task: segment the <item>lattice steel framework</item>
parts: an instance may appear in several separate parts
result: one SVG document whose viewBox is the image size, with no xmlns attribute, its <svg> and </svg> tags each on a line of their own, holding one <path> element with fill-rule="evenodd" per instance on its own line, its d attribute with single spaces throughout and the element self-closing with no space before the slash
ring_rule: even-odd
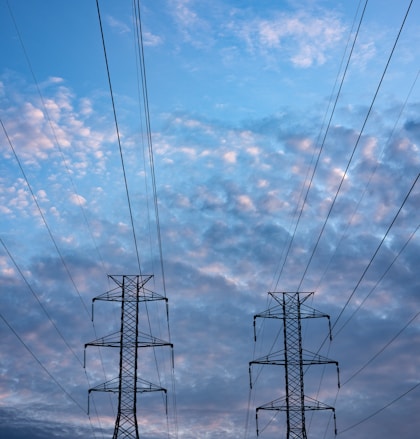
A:
<svg viewBox="0 0 420 439">
<path fill-rule="evenodd" d="M 110 347 L 119 348 L 120 355 L 119 364 L 119 377 L 90 389 L 89 392 L 98 391 L 118 393 L 118 409 L 113 436 L 113 439 L 125 438 L 130 439 L 139 439 L 137 416 L 137 394 L 148 392 L 162 392 L 166 393 L 166 389 L 138 377 L 138 349 L 146 347 L 172 346 L 172 344 L 139 330 L 139 304 L 142 302 L 157 301 L 161 300 L 167 302 L 166 298 L 146 288 L 146 283 L 154 276 L 150 275 L 111 275 L 110 278 L 117 284 L 116 288 L 93 299 L 92 308 L 92 319 L 93 317 L 93 303 L 97 300 L 121 302 L 121 326 L 119 331 L 86 344 L 85 348 L 89 346 Z"/>
<path fill-rule="evenodd" d="M 269 292 L 268 294 L 275 300 L 276 305 L 254 316 L 254 338 L 256 342 L 256 318 L 264 318 L 281 319 L 283 323 L 283 349 L 254 360 L 249 363 L 250 383 L 252 389 L 252 382 L 251 369 L 253 364 L 279 365 L 284 366 L 285 376 L 285 395 L 270 402 L 257 407 L 256 414 L 257 436 L 259 436 L 258 417 L 258 411 L 263 410 L 282 411 L 286 412 L 287 439 L 307 439 L 305 420 L 305 412 L 315 410 L 332 410 L 335 423 L 335 409 L 327 405 L 308 397 L 304 393 L 304 366 L 319 364 L 336 364 L 338 377 L 339 376 L 338 363 L 325 357 L 304 350 L 302 346 L 301 319 L 310 318 L 326 317 L 330 323 L 329 316 L 303 304 L 312 293 L 296 292 Z M 329 322 L 330 338 L 331 340 L 331 328 Z M 340 386 L 339 377 L 337 386 Z"/>
</svg>

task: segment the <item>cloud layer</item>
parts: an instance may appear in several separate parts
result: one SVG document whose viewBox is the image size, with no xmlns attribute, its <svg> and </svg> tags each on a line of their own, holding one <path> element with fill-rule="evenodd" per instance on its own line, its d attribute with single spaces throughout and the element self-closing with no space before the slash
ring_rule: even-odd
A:
<svg viewBox="0 0 420 439">
<path fill-rule="evenodd" d="M 169 299 L 169 335 L 166 324 L 166 308 L 150 304 L 151 328 L 144 319 L 145 330 L 174 343 L 174 383 L 170 350 L 141 351 L 141 377 L 168 388 L 168 422 L 163 395 L 139 396 L 140 429 L 143 437 L 179 436 L 186 439 L 255 437 L 255 408 L 284 394 L 284 371 L 278 366 L 252 367 L 253 388 L 250 393 L 249 361 L 282 347 L 280 322 L 257 319 L 257 340 L 254 344 L 253 316 L 272 305 L 266 291 L 315 291 L 309 305 L 332 316 L 333 342 L 327 342 L 328 323 L 317 319 L 303 322 L 302 332 L 306 349 L 339 361 L 342 387 L 338 392 L 335 366 L 314 367 L 304 372 L 307 395 L 336 407 L 338 431 L 342 437 L 390 438 L 397 434 L 414 439 L 419 427 L 415 409 L 418 398 L 418 279 L 420 185 L 417 181 L 420 167 L 419 95 L 415 68 L 407 60 L 405 89 L 398 80 L 400 71 L 394 64 L 366 124 L 362 129 L 379 76 L 369 71 L 368 81 L 361 81 L 368 63 L 382 63 L 383 38 L 364 32 L 324 142 L 326 108 L 337 69 L 333 54 L 343 52 L 353 16 L 343 6 L 278 8 L 223 2 L 205 4 L 189 1 L 168 2 L 164 11 L 146 2 L 144 14 L 155 174 L 166 291 Z M 0 191 L 1 226 L 0 271 L 3 343 L 0 389 L 1 434 L 10 438 L 33 437 L 100 437 L 111 434 L 115 420 L 116 400 L 98 392 L 90 393 L 90 417 L 86 417 L 87 389 L 118 376 L 118 351 L 87 348 L 87 369 L 83 368 L 84 344 L 119 329 L 119 305 L 95 302 L 94 327 L 91 321 L 91 299 L 114 287 L 106 275 L 139 272 L 120 154 L 103 69 L 95 87 L 86 91 L 69 69 L 68 76 L 42 75 L 37 86 L 18 69 L 0 65 L 0 115 L 4 129 L 1 134 Z M 142 272 L 156 275 L 150 286 L 162 294 L 163 284 L 147 140 L 138 120 L 135 80 L 129 81 L 119 60 L 132 49 L 130 11 L 112 7 L 106 10 L 106 31 L 125 169 Z M 286 433 L 283 414 L 260 413 L 260 436 L 270 439 Z M 307 418 L 309 435 L 335 436 L 329 413 L 317 413 Z M 398 27 L 391 15 L 370 23 L 378 28 Z M 358 95 L 367 88 L 369 92 L 361 100 Z M 393 89 L 392 99 L 384 92 Z"/>
</svg>

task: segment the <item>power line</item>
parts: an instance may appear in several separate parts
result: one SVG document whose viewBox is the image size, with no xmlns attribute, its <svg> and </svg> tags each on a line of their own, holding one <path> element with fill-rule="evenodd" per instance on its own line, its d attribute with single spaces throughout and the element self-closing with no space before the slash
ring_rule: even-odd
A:
<svg viewBox="0 0 420 439">
<path fill-rule="evenodd" d="M 149 158 L 149 164 L 151 175 L 154 206 L 156 225 L 157 236 L 159 252 L 160 266 L 162 278 L 164 297 L 167 297 L 162 241 L 159 214 L 157 190 L 154 161 L 153 145 L 150 118 L 146 69 L 144 50 L 140 1 L 133 0 L 133 6 L 135 18 L 137 40 L 137 45 L 139 53 L 140 66 L 143 102 L 145 118 L 147 139 Z M 171 375 L 172 397 L 174 407 L 175 437 L 178 437 L 178 430 L 177 407 L 175 381 L 175 376 L 174 365 L 172 362 Z M 167 329 L 170 344 L 172 339 L 169 321 L 169 314 L 167 313 Z"/>
<path fill-rule="evenodd" d="M 420 226 L 418 224 L 414 231 L 410 235 L 404 244 L 400 249 L 391 262 L 363 300 L 357 307 L 346 321 L 334 335 L 335 338 L 344 328 L 359 310 L 388 273 L 396 261 L 400 256 L 417 232 Z M 346 381 L 341 385 L 344 385 L 358 374 L 364 369 L 378 356 L 405 330 L 418 315 L 416 314 L 392 339 L 363 366 Z M 384 153 L 385 147 L 389 144 L 397 125 L 406 106 L 409 98 L 413 90 L 420 73 L 419 70 L 411 86 L 404 103 L 401 108 L 385 146 L 382 150 L 381 155 Z M 379 159 L 371 175 L 362 195 L 360 198 L 351 218 L 347 224 L 346 230 L 347 230 L 365 195 L 379 164 Z M 342 234 L 340 241 L 331 257 L 323 274 L 318 284 L 319 285 L 324 277 L 334 256 L 345 235 L 345 230 Z M 325 339 L 321 346 L 322 347 L 326 340 Z M 338 396 L 339 389 L 336 395 Z"/>
<path fill-rule="evenodd" d="M 305 196 L 294 228 L 293 233 L 288 245 L 281 269 L 280 270 L 275 287 L 276 290 L 282 274 L 299 225 L 308 196 L 320 158 L 332 120 L 337 105 L 352 56 L 359 33 L 363 20 L 368 1 L 366 0 L 358 24 L 344 70 L 334 102 L 333 106 L 327 125 L 320 147 L 310 180 L 306 190 Z M 318 144 L 327 115 L 330 106 L 333 98 L 335 88 L 338 82 L 341 70 L 350 41 L 351 36 L 359 10 L 361 2 L 360 0 L 355 13 L 351 29 L 348 37 L 346 46 L 339 67 L 334 85 L 332 89 L 327 109 L 325 113 L 323 122 L 316 143 Z M 295 216 L 299 206 L 299 202 L 297 203 L 293 218 Z M 275 342 L 274 340 L 271 351 L 273 349 Z M 276 338 L 279 337 L 280 333 L 278 333 Z M 302 193 L 304 188 L 304 184 L 302 187 Z M 299 199 L 300 200 L 302 194 L 301 192 Z M 258 373 L 256 379 L 258 379 L 259 375 Z M 305 179 L 306 182 L 308 173 Z M 255 352 L 255 345 L 254 347 L 254 354 Z M 248 405 L 248 412 L 249 410 L 249 403 Z"/>
<path fill-rule="evenodd" d="M 377 254 L 385 241 L 388 234 L 404 206 L 417 182 L 420 176 L 420 172 L 414 181 L 403 202 L 400 206 L 392 221 L 371 258 L 364 270 L 356 285 L 352 291 L 345 304 L 342 308 L 337 318 L 330 328 L 333 330 L 337 324 L 362 281 Z M 321 350 L 325 343 L 328 339 L 328 337 L 325 337 L 318 350 L 317 353 Z M 414 233 L 410 237 L 408 241 L 410 241 Z M 408 242 L 406 242 L 403 248 L 404 249 Z M 356 311 L 357 311 L 361 308 L 359 306 Z M 396 261 L 394 260 L 391 265 Z M 398 255 L 402 252 L 401 250 Z M 355 313 L 353 313 L 352 318 Z"/>
<path fill-rule="evenodd" d="M 143 41 L 141 25 L 140 8 L 140 3 L 133 1 L 133 11 L 135 28 L 136 40 L 139 55 L 143 96 L 143 101 L 145 112 L 146 126 L 149 156 L 150 169 L 152 178 L 153 194 L 157 227 L 158 242 L 165 300 L 166 298 L 166 286 L 164 274 L 163 257 L 158 208 L 156 185 L 154 167 L 152 142 L 151 138 L 150 119 L 148 104 L 146 74 L 144 58 Z M 119 149 L 128 205 L 138 265 L 141 275 L 141 265 L 137 239 L 135 231 L 132 209 L 129 192 L 122 148 L 112 84 L 103 28 L 99 2 L 100 1 L 96 0 L 97 11 L 101 34 L 102 44 L 105 60 L 109 88 Z M 161 382 L 159 367 L 154 346 L 153 351 L 156 369 L 160 384 Z M 146 300 L 145 307 L 150 333 L 151 331 L 151 325 L 147 302 Z M 173 364 L 172 362 L 172 386 L 174 387 Z M 169 337 L 170 337 L 169 320 L 167 320 Z M 169 317 L 167 311 L 167 319 Z"/>
<path fill-rule="evenodd" d="M 361 372 L 370 364 L 383 352 L 393 343 L 410 324 L 419 316 L 420 312 L 417 312 L 391 339 L 372 357 L 366 363 L 350 376 L 346 381 L 342 383 L 343 386 L 349 382 L 354 378 Z"/>
<path fill-rule="evenodd" d="M 387 229 L 384 235 L 367 265 L 357 283 L 340 312 L 337 318 L 331 328 L 334 329 L 344 312 L 355 293 L 357 289 L 361 283 L 370 267 L 374 259 L 378 253 L 400 213 L 409 197 L 417 182 L 420 176 L 420 173 L 419 173 L 412 184 L 410 188 L 398 210 L 390 224 Z"/>
<path fill-rule="evenodd" d="M 368 1 L 366 0 L 362 11 L 347 60 L 337 93 L 335 97 L 334 103 L 320 147 L 318 153 L 316 161 L 308 184 L 303 202 L 299 212 L 298 218 L 295 225 L 292 236 L 289 242 L 284 260 L 278 276 L 275 288 L 276 290 L 284 268 L 301 219 L 308 196 L 319 162 L 331 124 L 344 82 L 359 33 L 363 20 Z M 349 34 L 346 47 L 344 51 L 333 88 L 330 96 L 330 100 L 324 118 L 319 135 L 318 136 L 317 145 L 319 140 L 329 107 L 331 104 L 335 88 L 339 78 L 341 69 L 353 29 L 360 6 L 360 0 L 353 20 L 352 28 Z M 248 430 L 248 423 L 251 395 L 249 395 L 248 406 L 248 411 L 246 425 Z M 272 350 L 276 341 L 274 341 L 270 353 Z M 298 206 L 297 204 L 296 210 L 293 216 L 295 216 Z M 297 291 L 299 291 L 301 284 L 300 284 Z M 280 335 L 278 332 L 276 339 Z M 259 378 L 259 372 L 256 377 Z"/>
<path fill-rule="evenodd" d="M 0 123 L 13 154 L 23 176 L 30 193 L 39 213 L 44 224 L 62 263 L 73 286 L 85 310 L 90 318 L 90 314 L 71 273 L 67 265 L 55 239 L 43 213 L 41 208 L 30 184 L 22 165 L 11 140 L 5 127 L 2 120 L 0 118 Z"/>
<path fill-rule="evenodd" d="M 361 367 L 354 373 L 344 382 L 340 385 L 342 387 L 354 378 L 368 366 L 397 339 L 406 328 L 417 318 L 420 313 L 419 312 L 407 322 L 383 347 L 374 355 Z M 361 307 L 380 282 L 385 276 L 411 240 L 420 226 L 419 225 L 404 244 L 389 266 L 387 268 L 381 277 L 376 283 L 369 293 L 353 313 L 349 319 L 345 323 L 337 332 L 335 335 L 335 337 L 339 334 L 344 327 L 356 313 Z M 321 346 L 318 351 L 318 353 L 327 339 L 326 337 L 323 342 Z M 337 390 L 337 394 L 334 403 L 336 402 L 340 388 Z M 321 382 L 322 384 L 322 377 Z"/>
<path fill-rule="evenodd" d="M 336 394 L 333 405 L 337 402 L 338 395 L 342 387 L 347 384 L 366 368 L 381 354 L 402 334 L 404 330 L 408 328 L 415 319 L 419 316 L 420 312 L 418 312 L 388 341 L 378 352 L 377 352 L 362 366 L 355 372 L 345 381 L 341 385 Z M 392 404 L 388 404 L 388 405 L 366 419 L 366 420 L 378 413 L 382 410 Z M 364 421 L 362 421 L 357 424 L 352 426 L 345 430 L 340 432 L 341 433 L 350 429 Z"/>
<path fill-rule="evenodd" d="M 86 415 L 86 409 L 82 407 L 80 403 L 69 393 L 67 391 L 55 378 L 51 373 L 42 363 L 34 353 L 19 335 L 2 314 L 0 312 L 0 316 L 4 322 L 17 338 L 34 359 L 53 381 L 70 400 L 73 401 Z"/>
<path fill-rule="evenodd" d="M 332 327 L 332 330 L 334 328 L 345 309 L 365 275 L 387 236 L 402 209 L 411 193 L 420 175 L 418 174 L 409 191 L 394 218 L 388 228 L 378 247 L 375 252 L 363 273 L 356 286 L 342 310 L 340 314 Z M 395 262 L 404 250 L 415 234 L 420 226 L 419 224 L 411 234 L 400 250 L 389 265 L 365 298 L 342 326 L 334 335 L 337 336 L 362 306 L 381 281 L 389 271 Z M 376 358 L 412 323 L 419 313 L 417 313 L 392 339 L 363 366 L 348 379 L 343 385 L 347 383 L 369 365 Z M 409 93 L 410 94 L 418 77 L 418 73 Z M 325 339 L 319 349 L 321 349 L 327 339 Z M 393 132 L 395 129 L 395 124 L 394 126 Z M 371 181 L 372 175 L 369 181 Z M 407 101 L 403 104 L 405 105 Z M 400 117 L 402 109 L 399 116 Z M 365 190 L 366 193 L 367 188 Z M 360 204 L 360 200 L 358 205 Z"/>
<path fill-rule="evenodd" d="M 391 262 L 377 281 L 363 300 L 357 307 L 346 321 L 334 335 L 336 337 L 343 329 L 349 322 L 359 310 L 370 296 L 379 284 L 384 278 L 390 270 L 395 262 L 400 256 L 411 240 L 415 235 L 420 226 L 419 224 L 415 230 L 411 233 L 409 237 Z"/>
<path fill-rule="evenodd" d="M 61 332 L 55 323 L 48 311 L 45 307 L 40 300 L 38 296 L 32 287 L 29 283 L 15 259 L 4 242 L 0 237 L 0 241 L 21 277 L 37 301 L 39 305 L 60 337 L 81 366 L 83 367 L 83 364 L 79 358 Z M 97 411 L 95 402 L 93 402 L 94 406 L 95 413 L 99 423 L 100 421 Z M 84 372 L 87 383 L 90 388 L 89 379 L 85 370 Z M 94 434 L 95 438 L 96 436 L 95 432 Z"/>
<path fill-rule="evenodd" d="M 96 0 L 96 4 L 99 23 L 103 50 L 105 61 L 108 83 L 110 94 L 117 139 L 119 150 L 121 163 L 126 194 L 128 206 L 131 225 L 137 261 L 140 275 L 141 273 L 141 267 L 140 258 L 137 239 L 135 229 L 132 208 L 125 166 L 122 147 L 118 122 L 115 105 L 114 96 L 111 80 L 110 72 L 106 47 L 104 34 L 99 3 L 99 0 Z"/>
<path fill-rule="evenodd" d="M 410 10 L 413 0 L 411 0 L 401 25 L 389 56 L 378 84 L 376 90 L 361 128 L 344 172 L 326 217 L 316 242 L 297 289 L 299 291 L 313 258 L 319 244 L 319 243 L 331 214 L 333 208 L 335 204 L 344 181 L 346 177 L 351 163 L 353 159 L 370 115 L 382 84 L 396 47 Z"/>
<path fill-rule="evenodd" d="M 103 267 L 104 269 L 105 265 L 103 259 L 98 247 L 87 218 L 85 210 L 81 202 L 80 201 L 77 189 L 73 179 L 66 159 L 57 136 L 56 130 L 52 121 L 47 107 L 40 89 L 39 84 L 37 79 L 24 43 L 18 26 L 8 0 L 6 2 L 6 3 L 19 41 L 26 61 L 33 80 L 35 84 L 43 109 L 45 115 L 57 148 L 60 154 L 73 190 L 73 192 L 76 196 L 77 203 L 80 209 L 89 234 Z"/>
<path fill-rule="evenodd" d="M 360 421 L 348 427 L 343 430 L 338 432 L 338 435 L 342 434 L 358 426 L 372 418 L 387 408 L 394 404 L 400 400 L 408 394 L 416 389 L 420 384 L 420 382 L 419 382 L 413 386 L 393 400 L 376 411 L 368 416 L 364 418 Z"/>
<path fill-rule="evenodd" d="M 25 276 L 7 247 L 3 240 L 0 237 L 0 241 L 14 265 L 18 272 L 29 289 L 43 311 L 54 328 L 67 347 L 79 363 L 82 367 L 83 366 L 82 362 L 66 340 L 61 332 L 51 317 L 51 316 L 40 300 L 38 296 L 32 287 L 27 280 Z"/>
<path fill-rule="evenodd" d="M 7 140 L 20 169 L 33 200 L 36 206 L 44 224 L 53 243 L 58 255 L 75 290 L 87 314 L 91 319 L 91 315 L 82 297 L 78 288 L 61 252 L 49 226 L 44 215 L 27 177 L 20 160 L 17 154 L 12 142 L 4 125 L 2 120 L 0 118 L 0 124 L 2 127 Z M 102 359 L 102 355 L 99 351 L 100 356 L 100 360 L 104 376 L 106 376 L 104 367 Z M 92 320 L 92 325 L 95 336 L 97 336 L 95 326 Z"/>
<path fill-rule="evenodd" d="M 353 42 L 341 80 L 340 84 L 331 113 L 324 136 L 322 141 L 308 186 L 305 195 L 293 233 L 291 240 L 287 249 L 285 258 L 276 285 L 276 289 L 278 284 L 293 242 L 303 213 L 304 207 L 306 204 L 309 192 L 312 186 L 313 181 L 325 143 L 326 139 L 331 123 L 345 79 L 359 33 L 363 20 L 368 1 L 366 0 L 353 41 Z M 311 257 L 298 288 L 296 291 L 299 291 L 300 287 L 316 248 L 317 243 Z M 324 225 L 325 228 L 326 221 Z M 319 242 L 320 235 L 318 239 Z"/>
<path fill-rule="evenodd" d="M 398 124 L 414 88 L 420 74 L 420 70 L 419 70 L 412 84 L 404 102 L 399 112 L 398 116 L 396 120 L 389 136 L 382 150 L 374 168 L 369 177 L 369 179 L 365 187 L 361 196 L 358 201 L 357 205 L 354 210 L 342 233 L 339 241 L 330 257 L 328 262 L 323 273 L 318 282 L 317 287 L 313 290 L 317 291 L 328 271 L 332 261 L 345 237 L 348 230 L 365 196 L 374 176 L 375 175 L 382 157 L 386 148 L 389 144 L 394 135 L 396 128 Z"/>
<path fill-rule="evenodd" d="M 365 363 L 345 381 L 341 384 L 341 388 L 342 387 L 347 384 L 366 368 L 382 353 L 402 334 L 404 330 L 408 328 L 409 325 L 419 316 L 420 312 L 418 312 L 389 340 L 389 341 Z M 342 433 L 353 428 L 361 423 L 377 414 L 384 409 L 388 407 L 394 402 L 395 402 L 402 397 L 399 397 L 391 403 L 387 405 L 378 411 L 356 424 L 340 432 Z M 341 389 L 338 389 L 337 392 L 334 403 L 335 404 L 339 393 Z M 401 396 L 405 396 L 407 392 Z M 411 389 L 410 391 L 415 389 Z"/>
</svg>

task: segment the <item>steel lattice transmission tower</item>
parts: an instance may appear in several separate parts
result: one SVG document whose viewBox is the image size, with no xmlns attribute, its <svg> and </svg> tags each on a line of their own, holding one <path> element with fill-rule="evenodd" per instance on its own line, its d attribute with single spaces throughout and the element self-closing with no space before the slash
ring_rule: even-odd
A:
<svg viewBox="0 0 420 439">
<path fill-rule="evenodd" d="M 139 439 L 137 416 L 137 394 L 148 392 L 162 392 L 166 393 L 166 389 L 140 378 L 138 374 L 139 348 L 166 346 L 173 347 L 171 343 L 162 340 L 139 330 L 139 305 L 144 302 L 147 310 L 147 302 L 154 301 L 165 301 L 167 307 L 167 298 L 149 290 L 145 285 L 154 276 L 150 275 L 111 275 L 110 277 L 118 287 L 93 299 L 93 304 L 96 300 L 121 302 L 121 325 L 119 331 L 86 344 L 85 346 L 114 347 L 119 349 L 119 377 L 89 389 L 89 394 L 93 391 L 111 392 L 118 393 L 118 408 L 114 431 L 112 439 L 129 438 Z"/>
<path fill-rule="evenodd" d="M 252 380 L 251 371 L 252 365 L 258 364 L 265 365 L 278 365 L 284 367 L 285 377 L 285 395 L 256 408 L 257 437 L 259 435 L 258 412 L 262 410 L 281 411 L 286 413 L 287 439 L 307 439 L 305 420 L 306 411 L 323 410 L 332 410 L 335 423 L 335 409 L 327 405 L 308 397 L 304 393 L 304 367 L 318 364 L 336 364 L 338 373 L 338 363 L 320 355 L 312 353 L 303 349 L 302 342 L 301 319 L 325 317 L 329 320 L 329 316 L 303 304 L 312 293 L 296 292 L 268 292 L 277 304 L 265 311 L 254 316 L 254 338 L 256 342 L 256 318 L 280 319 L 283 323 L 283 349 L 254 360 L 249 363 L 250 385 L 252 390 Z M 330 329 L 330 340 L 331 338 L 331 326 Z"/>
</svg>

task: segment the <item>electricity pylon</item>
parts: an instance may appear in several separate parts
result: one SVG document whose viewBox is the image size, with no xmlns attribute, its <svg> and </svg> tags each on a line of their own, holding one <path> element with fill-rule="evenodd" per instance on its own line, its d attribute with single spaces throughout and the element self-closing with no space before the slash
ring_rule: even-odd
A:
<svg viewBox="0 0 420 439">
<path fill-rule="evenodd" d="M 97 300 L 121 302 L 121 322 L 120 331 L 114 333 L 86 344 L 84 346 L 114 347 L 119 348 L 120 355 L 119 360 L 119 376 L 111 380 L 90 389 L 89 392 L 98 391 L 118 393 L 118 408 L 114 431 L 113 439 L 125 438 L 130 439 L 139 439 L 137 416 L 137 394 L 148 392 L 162 392 L 166 393 L 166 389 L 138 377 L 138 349 L 148 347 L 170 346 L 172 349 L 172 344 L 139 330 L 139 303 L 144 302 L 157 301 L 161 300 L 167 302 L 167 298 L 160 295 L 146 288 L 145 284 L 154 276 L 150 275 L 111 275 L 110 278 L 117 284 L 117 288 L 107 292 L 93 299 L 93 303 Z"/>
<path fill-rule="evenodd" d="M 338 373 L 338 363 L 320 355 L 304 350 L 302 346 L 301 319 L 325 317 L 329 320 L 329 316 L 303 304 L 312 293 L 296 292 L 268 292 L 277 304 L 263 312 L 254 316 L 254 338 L 256 342 L 256 318 L 282 319 L 283 323 L 283 349 L 254 360 L 249 363 L 250 385 L 252 390 L 251 366 L 255 364 L 284 366 L 285 374 L 285 392 L 284 396 L 271 401 L 256 408 L 256 420 L 257 436 L 259 436 L 258 415 L 259 410 L 284 411 L 286 414 L 286 421 L 287 439 L 306 439 L 305 411 L 332 410 L 335 423 L 335 409 L 327 405 L 308 397 L 304 393 L 304 366 L 309 366 L 317 364 L 336 364 Z M 331 326 L 329 330 L 331 340 Z M 338 387 L 341 384 L 338 378 Z"/>
</svg>

